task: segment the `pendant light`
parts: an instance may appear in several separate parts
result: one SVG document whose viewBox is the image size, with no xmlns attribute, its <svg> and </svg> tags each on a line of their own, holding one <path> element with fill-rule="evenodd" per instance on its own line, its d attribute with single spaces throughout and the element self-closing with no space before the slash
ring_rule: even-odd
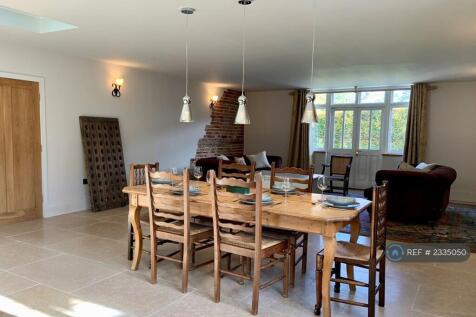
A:
<svg viewBox="0 0 476 317">
<path fill-rule="evenodd" d="M 237 2 L 243 6 L 243 12 L 242 35 L 242 83 L 241 90 L 242 94 L 238 99 L 238 104 L 239 104 L 237 113 L 235 119 L 235 124 L 239 124 L 250 125 L 250 118 L 246 108 L 247 99 L 244 93 L 244 85 L 245 63 L 245 45 L 246 39 L 245 34 L 246 10 L 246 6 L 251 4 L 253 0 L 240 0 Z"/>
<path fill-rule="evenodd" d="M 312 14 L 313 12 L 313 32 L 312 49 L 311 68 L 310 85 L 308 93 L 306 95 L 306 104 L 304 112 L 302 118 L 301 123 L 306 123 L 308 124 L 317 122 L 317 116 L 314 105 L 314 95 L 313 91 L 314 69 L 314 60 L 316 49 L 316 22 L 317 16 L 315 8 L 316 6 L 316 0 L 314 0 Z M 317 65 L 317 59 L 316 62 Z"/>
<path fill-rule="evenodd" d="M 186 24 L 185 47 L 185 59 L 186 57 L 185 74 L 186 79 L 185 88 L 185 95 L 182 99 L 183 105 L 180 117 L 180 122 L 187 123 L 193 122 L 192 117 L 191 111 L 190 107 L 191 99 L 188 95 L 188 38 L 188 17 L 194 13 L 196 9 L 189 7 L 185 7 L 180 9 L 182 14 L 186 15 Z"/>
</svg>

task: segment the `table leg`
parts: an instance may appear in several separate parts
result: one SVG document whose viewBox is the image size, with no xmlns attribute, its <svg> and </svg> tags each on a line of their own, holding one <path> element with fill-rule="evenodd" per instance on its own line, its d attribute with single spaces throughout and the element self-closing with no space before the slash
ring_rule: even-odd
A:
<svg viewBox="0 0 476 317">
<path fill-rule="evenodd" d="M 324 242 L 324 256 L 322 284 L 322 299 L 323 317 L 331 317 L 330 296 L 330 286 L 331 272 L 334 260 L 336 249 L 336 239 L 335 235 L 333 236 L 323 236 Z"/>
<path fill-rule="evenodd" d="M 360 222 L 358 218 L 356 218 L 351 222 L 350 227 L 351 225 L 350 242 L 353 243 L 357 243 L 358 238 L 360 234 Z M 347 273 L 347 278 L 352 279 L 354 279 L 354 267 L 351 265 L 346 265 Z M 354 285 L 349 285 L 350 291 L 355 292 L 356 290 L 356 286 Z"/>
<path fill-rule="evenodd" d="M 136 271 L 139 265 L 142 253 L 142 233 L 140 221 L 140 215 L 141 207 L 137 206 L 129 205 L 129 220 L 133 228 L 134 234 L 134 254 L 131 266 L 131 270 Z"/>
</svg>

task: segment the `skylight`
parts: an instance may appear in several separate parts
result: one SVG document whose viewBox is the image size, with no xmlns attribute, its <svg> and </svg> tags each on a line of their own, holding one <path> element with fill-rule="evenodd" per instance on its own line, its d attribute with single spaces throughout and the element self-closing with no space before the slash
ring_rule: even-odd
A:
<svg viewBox="0 0 476 317">
<path fill-rule="evenodd" d="M 69 30 L 78 28 L 76 26 L 60 21 L 51 19 L 44 17 L 36 16 L 16 10 L 0 6 L 0 27 L 8 27 L 20 29 L 27 31 L 41 34 L 46 33 L 57 32 Z"/>
</svg>

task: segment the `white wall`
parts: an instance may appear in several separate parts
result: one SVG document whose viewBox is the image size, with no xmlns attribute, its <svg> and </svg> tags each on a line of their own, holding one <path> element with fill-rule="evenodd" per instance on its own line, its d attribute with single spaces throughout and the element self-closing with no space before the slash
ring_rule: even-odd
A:
<svg viewBox="0 0 476 317">
<path fill-rule="evenodd" d="M 451 199 L 456 201 L 476 203 L 476 81 L 470 82 L 439 83 L 433 84 L 438 88 L 430 92 L 430 98 L 428 114 L 428 139 L 426 155 L 426 161 L 450 166 L 457 170 L 458 175 L 456 180 L 452 187 Z"/>
<path fill-rule="evenodd" d="M 119 117 L 126 167 L 131 162 L 145 162 L 160 161 L 162 168 L 188 166 L 190 158 L 194 157 L 198 140 L 203 135 L 205 126 L 209 120 L 208 99 L 210 95 L 221 94 L 216 89 L 200 83 L 192 83 L 190 93 L 195 124 L 180 124 L 178 120 L 181 108 L 181 99 L 184 94 L 184 80 L 165 76 L 161 74 L 63 55 L 40 50 L 1 43 L 0 49 L 0 72 L 3 77 L 12 72 L 14 78 L 21 74 L 40 78 L 44 85 L 45 116 L 43 122 L 43 150 L 46 150 L 47 160 L 43 162 L 44 194 L 44 217 L 74 211 L 89 209 L 88 187 L 82 184 L 82 179 L 86 177 L 79 125 L 79 115 Z M 116 77 L 123 77 L 125 81 L 121 98 L 112 98 L 111 93 L 111 84 Z"/>
<path fill-rule="evenodd" d="M 250 154 L 265 150 L 271 155 L 277 155 L 281 156 L 286 164 L 288 153 L 289 139 L 292 110 L 292 97 L 289 91 L 263 91 L 261 92 L 251 92 L 247 93 L 249 115 L 250 113 L 251 124 L 245 127 L 245 143 L 244 145 L 245 153 Z"/>
</svg>

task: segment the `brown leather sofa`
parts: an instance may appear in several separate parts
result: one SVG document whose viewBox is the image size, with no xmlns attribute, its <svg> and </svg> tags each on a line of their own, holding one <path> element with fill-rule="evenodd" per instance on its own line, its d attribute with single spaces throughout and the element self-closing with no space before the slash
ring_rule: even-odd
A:
<svg viewBox="0 0 476 317">
<path fill-rule="evenodd" d="M 381 170 L 376 173 L 376 182 L 379 186 L 385 180 L 389 181 L 388 196 L 387 216 L 389 220 L 398 221 L 408 223 L 423 223 L 432 222 L 438 220 L 445 211 L 449 203 L 450 189 L 457 176 L 457 172 L 453 168 L 445 166 L 438 165 L 429 172 L 424 172 L 397 170 Z M 365 197 L 370 200 L 372 199 L 372 189 L 370 188 L 365 191 Z"/>
<path fill-rule="evenodd" d="M 218 168 L 219 160 L 215 157 L 210 157 L 206 158 L 202 158 L 195 161 L 195 165 L 197 166 L 201 166 L 202 167 L 203 175 L 202 180 L 205 180 L 206 174 L 208 170 L 212 169 L 216 172 L 218 172 Z M 281 156 L 279 156 L 267 155 L 267 158 L 270 164 L 275 163 L 276 167 L 282 167 L 282 165 L 283 161 Z M 245 160 L 248 166 L 250 162 L 246 156 L 245 154 L 244 156 Z M 257 171 L 264 170 L 270 170 L 270 168 L 258 168 Z M 234 156 L 226 156 L 232 161 L 234 160 Z"/>
</svg>

